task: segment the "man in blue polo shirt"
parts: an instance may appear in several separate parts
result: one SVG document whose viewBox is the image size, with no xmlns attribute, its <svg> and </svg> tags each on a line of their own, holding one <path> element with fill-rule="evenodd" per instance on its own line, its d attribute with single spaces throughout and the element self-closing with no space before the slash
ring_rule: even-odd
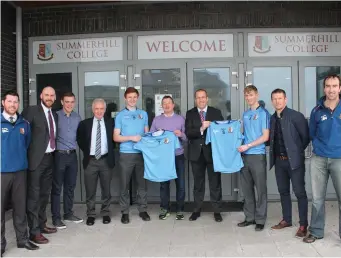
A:
<svg viewBox="0 0 341 258">
<path fill-rule="evenodd" d="M 243 153 L 243 158 L 244 166 L 241 171 L 241 185 L 245 200 L 244 203 L 244 208 L 245 220 L 237 225 L 243 227 L 256 224 L 255 230 L 260 231 L 264 229 L 264 225 L 267 217 L 267 168 L 265 143 L 269 138 L 269 126 L 270 116 L 267 110 L 260 106 L 258 100 L 258 90 L 255 86 L 251 85 L 244 88 L 244 93 L 245 99 L 250 108 L 243 115 L 243 130 L 245 138 L 244 144 L 238 148 L 239 152 Z M 257 197 L 257 202 L 256 202 L 254 186 L 256 187 Z"/>
<path fill-rule="evenodd" d="M 341 100 L 341 80 L 339 76 L 335 75 L 329 75 L 324 80 L 324 90 L 325 96 L 320 99 L 318 105 L 312 110 L 310 118 L 310 136 L 312 140 L 313 148 L 313 156 L 311 160 L 312 205 L 311 221 L 309 229 L 310 234 L 302 240 L 307 243 L 311 243 L 324 237 L 325 213 L 325 199 L 328 180 L 330 175 L 334 186 L 339 205 L 339 234 L 341 238 Z"/>
<path fill-rule="evenodd" d="M 115 118 L 114 141 L 120 143 L 119 167 L 120 179 L 120 203 L 122 215 L 121 221 L 124 225 L 130 222 L 129 217 L 130 198 L 129 193 L 129 183 L 133 173 L 135 171 L 137 186 L 139 216 L 145 221 L 149 221 L 150 217 L 147 212 L 147 184 L 144 178 L 144 160 L 141 151 L 134 149 L 134 144 L 140 141 L 143 134 L 149 131 L 147 113 L 143 110 L 137 109 L 136 105 L 140 93 L 133 87 L 128 87 L 125 93 L 126 108 L 119 112 Z"/>
</svg>

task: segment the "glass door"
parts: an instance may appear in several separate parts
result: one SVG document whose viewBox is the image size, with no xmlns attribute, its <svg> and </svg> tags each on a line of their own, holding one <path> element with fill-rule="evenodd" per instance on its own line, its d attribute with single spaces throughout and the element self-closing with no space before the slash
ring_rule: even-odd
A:
<svg viewBox="0 0 341 258">
<path fill-rule="evenodd" d="M 88 64 L 82 64 L 78 66 L 79 90 L 79 98 L 80 114 L 83 119 L 93 117 L 92 108 L 92 101 L 97 98 L 103 98 L 107 104 L 106 115 L 114 119 L 116 115 L 124 106 L 124 93 L 126 86 L 124 65 L 104 64 Z M 118 166 L 116 165 L 113 172 L 111 187 L 112 200 L 116 202 L 118 201 L 120 193 L 119 179 Z M 101 192 L 98 181 L 97 194 L 97 200 L 101 200 Z M 115 144 L 115 160 L 118 161 L 118 144 Z M 85 202 L 85 188 L 84 183 L 82 184 L 83 194 L 82 198 Z M 84 174 L 83 168 L 81 165 L 81 178 Z"/>
<path fill-rule="evenodd" d="M 301 98 L 300 99 L 300 111 L 307 117 L 308 121 L 312 110 L 316 105 L 318 101 L 324 94 L 323 90 L 324 86 L 323 84 L 324 78 L 328 75 L 332 74 L 341 75 L 341 62 L 335 58 L 320 58 L 317 60 L 305 61 L 299 62 L 299 70 L 300 86 L 299 90 Z M 311 188 L 310 165 L 310 159 L 312 155 L 312 150 L 313 150 L 311 142 L 306 151 L 306 190 L 309 198 L 311 198 Z M 327 198 L 336 198 L 335 190 L 330 179 L 327 188 Z"/>
<path fill-rule="evenodd" d="M 146 111 L 148 114 L 148 122 L 150 127 L 154 118 L 162 113 L 161 102 L 163 96 L 169 95 L 174 99 L 175 105 L 175 113 L 185 116 L 187 109 L 187 104 L 186 99 L 187 95 L 186 84 L 186 67 L 184 62 L 172 62 L 159 60 L 155 61 L 141 62 L 136 65 L 133 77 L 135 84 L 135 88 L 139 90 L 141 96 L 138 103 L 139 107 Z M 159 183 L 148 182 L 148 199 L 151 201 L 160 201 Z M 171 183 L 171 201 L 176 200 L 176 191 L 175 184 Z M 185 173 L 186 181 L 188 176 L 187 168 Z M 188 194 L 188 190 L 186 186 L 186 194 Z M 133 180 L 133 189 L 135 184 Z"/>
<path fill-rule="evenodd" d="M 258 89 L 260 97 L 260 103 L 270 112 L 271 116 L 275 111 L 272 105 L 271 98 L 271 93 L 275 88 L 280 88 L 286 91 L 288 101 L 287 106 L 296 110 L 298 110 L 298 74 L 297 63 L 291 61 L 265 60 L 267 61 L 261 61 L 247 62 L 246 81 L 246 85 L 252 84 L 256 86 Z M 279 195 L 276 180 L 274 168 L 268 171 L 267 183 L 268 189 L 268 198 L 279 200 Z M 268 168 L 269 166 L 269 162 L 268 149 L 267 154 Z M 245 109 L 247 108 L 245 103 Z"/>
<path fill-rule="evenodd" d="M 224 118 L 228 120 L 233 119 L 239 119 L 239 94 L 238 75 L 236 66 L 232 63 L 226 62 L 211 62 L 195 63 L 189 62 L 187 67 L 188 85 L 188 109 L 195 107 L 195 100 L 194 95 L 196 90 L 201 89 L 205 89 L 208 95 L 209 101 L 208 105 L 220 109 Z M 236 172 L 235 174 L 222 174 L 222 192 L 223 200 L 233 200 L 237 198 L 234 190 L 238 185 L 238 176 Z M 205 201 L 209 201 L 210 198 L 209 193 L 209 184 L 207 179 L 205 183 Z M 190 191 L 193 191 L 194 184 L 192 171 L 190 167 L 189 180 L 190 185 L 189 187 Z M 193 195 L 191 194 L 190 201 L 193 201 Z"/>
</svg>

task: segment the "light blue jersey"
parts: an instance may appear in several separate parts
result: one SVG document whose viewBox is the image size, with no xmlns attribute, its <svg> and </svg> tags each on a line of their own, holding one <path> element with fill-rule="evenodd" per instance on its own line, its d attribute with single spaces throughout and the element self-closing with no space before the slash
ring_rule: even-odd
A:
<svg viewBox="0 0 341 258">
<path fill-rule="evenodd" d="M 144 178 L 151 181 L 156 182 L 163 182 L 178 178 L 177 177 L 175 163 L 175 150 L 180 147 L 180 143 L 177 136 L 173 132 L 167 131 L 157 131 L 157 132 L 145 134 L 139 142 L 134 145 L 134 148 L 142 152 L 144 160 Z"/>
<path fill-rule="evenodd" d="M 269 112 L 265 109 L 260 106 L 255 110 L 250 109 L 244 112 L 243 117 L 243 130 L 245 138 L 244 144 L 248 144 L 260 138 L 263 134 L 263 130 L 270 128 L 270 116 Z M 252 147 L 243 153 L 247 154 L 266 154 L 266 148 L 265 143 Z"/>
<path fill-rule="evenodd" d="M 237 149 L 241 144 L 244 137 L 241 132 L 241 121 L 227 120 L 229 121 L 221 121 L 211 122 L 207 130 L 206 143 L 207 144 L 211 143 L 214 169 L 215 172 L 228 173 L 232 173 L 239 172 L 244 165 L 240 154 Z"/>
<path fill-rule="evenodd" d="M 120 129 L 122 136 L 131 136 L 140 135 L 142 136 L 145 132 L 145 127 L 148 126 L 148 115 L 144 110 L 138 109 L 131 111 L 125 108 L 116 115 L 115 122 L 115 129 Z M 125 153 L 139 153 L 141 152 L 133 148 L 134 142 L 130 141 L 120 143 L 120 152 Z"/>
</svg>

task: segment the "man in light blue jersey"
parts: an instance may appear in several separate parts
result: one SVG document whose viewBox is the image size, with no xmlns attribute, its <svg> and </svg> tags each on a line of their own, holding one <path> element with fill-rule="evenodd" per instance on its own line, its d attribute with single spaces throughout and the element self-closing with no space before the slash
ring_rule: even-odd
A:
<svg viewBox="0 0 341 258">
<path fill-rule="evenodd" d="M 267 217 L 267 168 L 265 143 L 269 138 L 269 128 L 270 116 L 267 110 L 260 106 L 258 99 L 258 90 L 253 84 L 244 88 L 244 93 L 245 99 L 250 108 L 243 113 L 243 130 L 245 138 L 243 145 L 238 148 L 239 152 L 243 153 L 243 158 L 244 166 L 241 171 L 241 186 L 245 198 L 244 203 L 244 208 L 245 220 L 237 225 L 240 227 L 245 227 L 256 223 L 255 231 L 260 231 L 264 229 L 264 225 Z M 257 197 L 257 202 L 256 202 L 254 186 L 256 187 Z"/>
<path fill-rule="evenodd" d="M 237 149 L 241 144 L 244 138 L 241 132 L 241 122 L 236 120 L 233 121 L 229 120 L 227 121 L 216 121 L 211 123 L 207 131 L 206 142 L 204 143 L 208 144 L 211 143 L 212 147 L 213 163 L 215 172 L 226 173 L 232 173 L 239 172 L 244 165 L 240 154 Z"/>
<path fill-rule="evenodd" d="M 181 142 L 182 143 L 188 140 L 185 134 L 185 120 L 183 116 L 174 113 L 174 109 L 175 105 L 172 97 L 165 95 L 162 100 L 162 106 L 164 113 L 154 118 L 151 127 L 150 131 L 154 132 L 160 129 L 172 131 L 176 137 L 178 137 Z M 175 162 L 176 172 L 177 178 L 175 179 L 176 187 L 176 199 L 177 203 L 176 214 L 176 220 L 184 220 L 184 215 L 185 185 L 185 163 L 184 150 L 182 145 L 180 147 L 176 149 L 175 156 Z M 161 202 L 160 206 L 161 210 L 159 215 L 159 219 L 164 220 L 170 215 L 170 181 L 160 182 L 160 194 Z"/>
<path fill-rule="evenodd" d="M 143 110 L 137 109 L 136 104 L 140 93 L 133 87 L 128 87 L 124 93 L 126 104 L 126 108 L 119 112 L 115 118 L 114 141 L 120 143 L 120 149 L 119 162 L 120 184 L 121 188 L 120 195 L 120 203 L 122 215 L 121 222 L 124 224 L 130 223 L 129 216 L 130 198 L 129 193 L 129 185 L 133 172 L 135 172 L 137 186 L 138 204 L 139 216 L 145 221 L 149 221 L 150 217 L 147 212 L 147 184 L 144 178 L 144 163 L 141 151 L 134 149 L 134 143 L 141 141 L 141 136 L 149 130 L 147 113 Z"/>
</svg>

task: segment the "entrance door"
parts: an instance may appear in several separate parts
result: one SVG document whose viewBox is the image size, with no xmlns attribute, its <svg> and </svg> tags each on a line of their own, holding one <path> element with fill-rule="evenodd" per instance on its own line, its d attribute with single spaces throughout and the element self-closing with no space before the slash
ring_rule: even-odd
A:
<svg viewBox="0 0 341 258">
<path fill-rule="evenodd" d="M 323 89 L 324 87 L 323 83 L 324 79 L 327 75 L 334 74 L 341 75 L 341 63 L 335 58 L 319 58 L 318 60 L 316 59 L 309 61 L 299 62 L 299 69 L 300 87 L 299 91 L 302 98 L 300 98 L 300 109 L 303 114 L 309 119 L 312 109 L 316 106 L 318 99 L 324 95 Z M 310 164 L 310 159 L 312 155 L 312 146 L 308 147 L 309 152 L 305 154 L 307 158 L 306 167 L 307 168 L 306 175 L 306 190 L 309 198 L 311 198 L 311 187 Z M 330 179 L 327 188 L 327 198 L 336 198 L 335 190 Z"/>
<path fill-rule="evenodd" d="M 271 100 L 271 93 L 275 88 L 280 88 L 286 91 L 288 101 L 287 106 L 296 110 L 298 110 L 298 80 L 297 63 L 289 61 L 282 61 L 282 62 L 266 60 L 267 61 L 247 62 L 246 80 L 246 84 L 254 84 L 258 89 L 261 103 L 272 115 L 274 111 Z M 269 165 L 268 146 L 267 148 L 268 172 L 267 180 L 268 194 L 268 199 L 279 199 L 279 195 L 276 181 L 274 167 L 269 171 Z"/>
<path fill-rule="evenodd" d="M 150 127 L 154 117 L 161 114 L 160 106 L 158 104 L 164 95 L 171 95 L 175 103 L 175 113 L 185 116 L 187 108 L 186 89 L 186 71 L 184 62 L 174 62 L 157 61 L 153 62 L 147 61 L 149 62 L 139 62 L 136 66 L 134 77 L 135 84 L 135 88 L 139 90 L 140 94 L 139 108 L 141 108 L 148 113 L 148 121 Z M 160 202 L 160 191 L 159 183 L 148 182 L 148 200 L 154 202 Z M 171 183 L 171 201 L 176 201 L 176 192 L 175 183 Z M 185 174 L 186 182 L 188 178 L 188 173 L 186 168 Z M 186 185 L 186 194 L 188 194 L 188 185 Z M 133 190 L 135 184 L 133 180 Z"/>
<path fill-rule="evenodd" d="M 124 66 L 120 65 L 115 65 L 111 63 L 105 64 L 83 64 L 78 66 L 79 88 L 79 106 L 80 114 L 83 119 L 93 117 L 92 108 L 92 103 L 95 98 L 103 98 L 107 104 L 107 108 L 106 115 L 110 117 L 114 118 L 119 111 L 124 107 L 124 101 L 123 94 L 126 86 Z M 119 179 L 118 166 L 115 166 L 112 179 L 111 190 L 112 200 L 116 202 L 118 201 L 120 188 L 119 183 Z M 101 192 L 98 181 L 97 194 L 97 201 L 101 200 Z M 86 201 L 84 183 L 82 183 L 82 200 Z M 116 162 L 118 159 L 118 144 L 116 144 L 115 149 L 116 150 L 115 154 Z M 82 165 L 80 174 L 83 181 L 84 175 L 84 171 Z"/>
<path fill-rule="evenodd" d="M 189 62 L 187 67 L 188 85 L 188 109 L 195 107 L 194 95 L 196 90 L 201 89 L 205 89 L 208 94 L 209 101 L 208 105 L 220 109 L 225 120 L 226 119 L 239 119 L 239 98 L 236 68 L 234 64 L 227 62 L 206 62 L 200 63 Z M 234 190 L 238 185 L 238 176 L 236 172 L 235 174 L 222 174 L 222 194 L 223 200 L 237 200 L 237 194 Z M 205 202 L 210 200 L 208 180 L 205 180 Z M 190 184 L 189 188 L 192 194 L 194 185 L 192 170 L 190 167 L 189 180 Z M 193 201 L 193 194 L 190 195 L 190 200 Z"/>
</svg>

